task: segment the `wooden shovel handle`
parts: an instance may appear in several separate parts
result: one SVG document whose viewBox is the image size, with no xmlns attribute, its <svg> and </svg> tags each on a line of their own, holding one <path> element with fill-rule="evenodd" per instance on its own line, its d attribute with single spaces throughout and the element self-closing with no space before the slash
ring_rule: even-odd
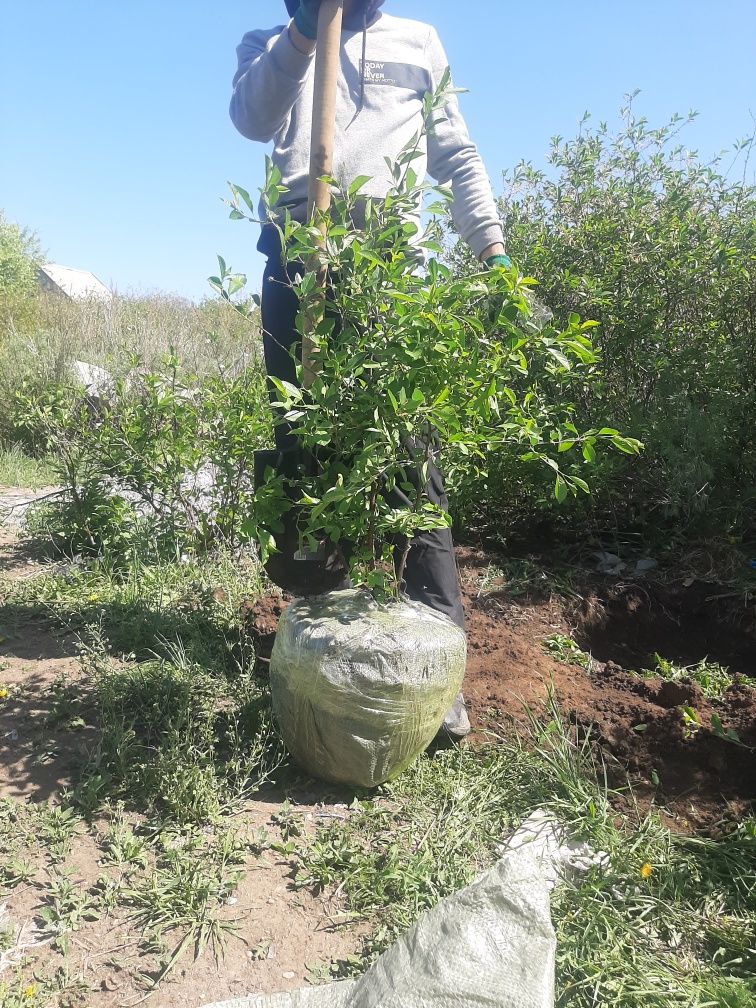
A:
<svg viewBox="0 0 756 1008">
<path fill-rule="evenodd" d="M 315 209 L 325 214 L 331 205 L 330 187 L 319 180 L 321 176 L 330 175 L 332 171 L 337 83 L 340 70 L 340 58 L 343 0 L 322 0 L 318 22 L 316 55 L 314 73 L 314 85 L 309 180 L 308 220 Z"/>
<path fill-rule="evenodd" d="M 308 221 L 314 217 L 324 236 L 327 228 L 327 216 L 331 200 L 330 186 L 319 179 L 332 174 L 337 84 L 340 67 L 341 32 L 344 0 L 322 0 L 319 13 L 315 64 L 308 200 Z M 303 382 L 304 388 L 310 388 L 315 375 L 311 341 L 305 332 L 302 347 Z M 326 273 L 319 262 L 312 265 L 317 270 L 319 286 L 324 289 L 326 281 Z M 308 321 L 308 330 L 317 323 L 319 313 Z"/>
</svg>

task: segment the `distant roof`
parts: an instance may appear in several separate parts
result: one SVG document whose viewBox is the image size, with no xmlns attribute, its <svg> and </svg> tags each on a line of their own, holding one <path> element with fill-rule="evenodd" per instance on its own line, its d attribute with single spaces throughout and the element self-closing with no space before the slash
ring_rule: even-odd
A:
<svg viewBox="0 0 756 1008">
<path fill-rule="evenodd" d="M 92 273 L 88 271 L 51 263 L 47 263 L 40 267 L 40 281 L 43 287 L 57 289 L 68 297 L 74 300 L 85 300 L 89 298 L 96 298 L 104 300 L 111 300 L 113 295 L 109 288 L 104 284 Z"/>
</svg>

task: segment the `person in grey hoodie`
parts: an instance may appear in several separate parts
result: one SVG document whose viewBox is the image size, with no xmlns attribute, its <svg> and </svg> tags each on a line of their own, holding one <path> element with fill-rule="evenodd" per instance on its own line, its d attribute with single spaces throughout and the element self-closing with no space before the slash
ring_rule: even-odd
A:
<svg viewBox="0 0 756 1008">
<path fill-rule="evenodd" d="M 424 95 L 436 89 L 449 64 L 436 30 L 427 24 L 382 12 L 384 0 L 345 0 L 332 175 L 345 188 L 361 174 L 371 179 L 361 191 L 364 196 L 383 197 L 394 183 L 385 159 L 394 162 L 405 144 L 421 132 Z M 234 77 L 230 116 L 238 131 L 250 140 L 273 144 L 272 160 L 281 172 L 285 205 L 296 220 L 305 221 L 307 206 L 314 61 L 320 0 L 285 0 L 291 20 L 274 28 L 247 32 L 237 49 L 238 68 Z M 504 249 L 502 230 L 487 173 L 460 112 L 456 96 L 452 94 L 434 131 L 422 139 L 422 156 L 412 163 L 420 179 L 427 172 L 440 183 L 449 184 L 453 193 L 452 214 L 457 229 L 479 259 L 488 265 L 510 265 Z M 257 247 L 267 258 L 263 279 L 261 305 L 264 352 L 268 374 L 296 384 L 295 355 L 300 338 L 296 331 L 297 300 L 290 286 L 294 268 L 283 265 L 278 230 L 268 225 L 263 227 Z M 464 630 L 460 587 L 450 530 L 446 529 L 416 534 L 405 571 L 403 587 L 408 596 L 442 612 Z M 444 733 L 456 740 L 471 730 L 461 693 L 444 720 Z M 448 510 L 441 473 L 432 466 L 426 490 L 430 500 Z M 281 451 L 293 447 L 293 437 L 284 425 L 276 425 L 276 445 Z"/>
</svg>

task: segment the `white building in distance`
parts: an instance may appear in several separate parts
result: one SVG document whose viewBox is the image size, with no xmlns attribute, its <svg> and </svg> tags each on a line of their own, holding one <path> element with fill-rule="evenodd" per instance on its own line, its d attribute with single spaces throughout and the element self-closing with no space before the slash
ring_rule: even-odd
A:
<svg viewBox="0 0 756 1008">
<path fill-rule="evenodd" d="M 71 300 L 80 301 L 91 299 L 106 301 L 111 301 L 113 297 L 113 292 L 93 274 L 88 271 L 51 263 L 46 263 L 38 269 L 38 281 L 41 289 L 48 293 L 65 297 Z"/>
</svg>

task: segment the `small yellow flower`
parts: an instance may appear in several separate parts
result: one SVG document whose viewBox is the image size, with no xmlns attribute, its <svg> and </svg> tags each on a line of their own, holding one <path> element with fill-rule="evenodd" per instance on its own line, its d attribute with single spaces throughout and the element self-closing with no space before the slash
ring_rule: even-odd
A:
<svg viewBox="0 0 756 1008">
<path fill-rule="evenodd" d="M 26 998 L 31 998 L 36 994 L 37 988 L 35 984 L 29 984 L 24 990 L 22 995 Z"/>
<path fill-rule="evenodd" d="M 9 695 L 9 691 L 8 689 L 4 687 L 0 687 L 0 700 L 3 699 L 7 698 Z"/>
<path fill-rule="evenodd" d="M 646 880 L 652 875 L 653 869 L 652 865 L 647 862 L 642 865 L 640 871 L 640 875 L 642 879 Z"/>
<path fill-rule="evenodd" d="M 98 593 L 93 593 L 88 596 L 88 601 L 93 602 L 98 601 L 99 597 Z"/>
</svg>

